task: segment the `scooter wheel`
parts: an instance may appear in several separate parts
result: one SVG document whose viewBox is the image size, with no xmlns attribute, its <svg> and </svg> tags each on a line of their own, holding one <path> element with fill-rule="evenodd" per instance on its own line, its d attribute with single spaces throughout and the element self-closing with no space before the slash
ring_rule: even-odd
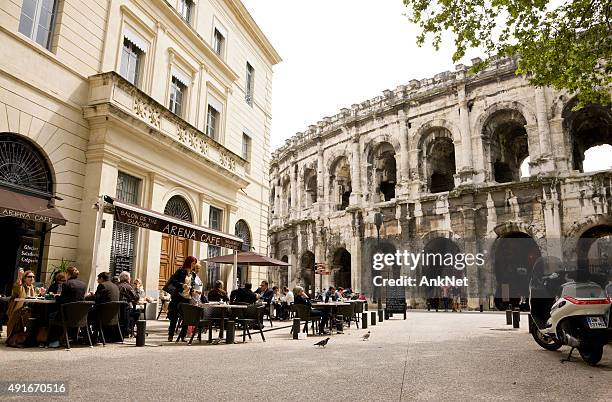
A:
<svg viewBox="0 0 612 402">
<path fill-rule="evenodd" d="M 546 336 L 536 329 L 532 333 L 532 335 L 537 344 L 543 348 L 550 351 L 556 351 L 564 345 L 561 342 L 554 338 L 550 336 Z"/>
<path fill-rule="evenodd" d="M 597 364 L 601 360 L 603 353 L 603 345 L 599 344 L 594 345 L 590 345 L 585 347 L 578 348 L 580 354 L 583 360 L 588 364 L 593 366 Z"/>
</svg>

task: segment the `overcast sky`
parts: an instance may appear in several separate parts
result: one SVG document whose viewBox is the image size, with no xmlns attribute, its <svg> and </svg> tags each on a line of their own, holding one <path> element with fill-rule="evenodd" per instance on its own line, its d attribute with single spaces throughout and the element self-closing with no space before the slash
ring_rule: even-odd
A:
<svg viewBox="0 0 612 402">
<path fill-rule="evenodd" d="M 447 70 L 454 71 L 454 64 L 451 58 L 453 49 L 452 42 L 448 42 L 438 53 L 428 44 L 418 48 L 415 39 L 419 30 L 407 21 L 402 0 L 310 0 L 306 1 L 286 0 L 242 0 L 245 5 L 283 59 L 281 63 L 274 67 L 272 125 L 272 149 L 279 147 L 288 138 L 307 129 L 309 124 L 315 124 L 324 117 L 336 114 L 341 109 L 382 94 L 384 89 L 392 89 L 413 79 L 426 78 Z M 598 159 L 604 164 L 601 168 L 611 167 L 610 147 L 607 154 Z M 475 51 L 468 54 L 462 64 L 470 65 L 471 57 L 482 56 Z"/>
</svg>

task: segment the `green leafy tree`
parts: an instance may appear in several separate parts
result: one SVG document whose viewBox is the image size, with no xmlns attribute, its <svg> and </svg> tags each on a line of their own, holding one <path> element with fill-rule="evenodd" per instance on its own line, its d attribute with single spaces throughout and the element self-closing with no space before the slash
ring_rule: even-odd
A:
<svg viewBox="0 0 612 402">
<path fill-rule="evenodd" d="M 550 86 L 559 90 L 565 89 L 571 93 L 579 93 L 579 106 L 589 103 L 611 104 L 612 86 L 612 27 L 610 19 L 612 12 L 612 0 L 558 0 L 554 1 L 534 0 L 402 0 L 408 9 L 409 20 L 419 26 L 421 30 L 416 42 L 420 47 L 430 35 L 434 46 L 438 51 L 444 33 L 450 31 L 454 34 L 455 51 L 452 59 L 455 63 L 464 56 L 467 49 L 479 48 L 486 52 L 487 58 L 519 56 L 517 74 L 524 74 L 532 85 L 539 86 Z M 474 67 L 474 73 L 488 65 L 486 61 Z"/>
</svg>

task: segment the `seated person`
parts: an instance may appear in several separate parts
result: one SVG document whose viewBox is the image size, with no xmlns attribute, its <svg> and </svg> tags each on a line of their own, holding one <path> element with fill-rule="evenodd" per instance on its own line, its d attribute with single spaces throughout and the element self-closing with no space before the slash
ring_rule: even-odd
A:
<svg viewBox="0 0 612 402">
<path fill-rule="evenodd" d="M 97 277 L 97 281 L 98 285 L 95 294 L 93 294 L 93 298 L 96 304 L 111 302 L 120 300 L 120 292 L 118 287 L 110 281 L 110 273 L 106 272 L 101 272 Z M 88 296 L 87 299 L 92 298 L 92 297 Z"/>
<path fill-rule="evenodd" d="M 337 296 L 336 289 L 334 286 L 330 286 L 326 293 L 326 295 L 324 301 L 326 302 L 333 301 L 337 301 Z"/>
<path fill-rule="evenodd" d="M 153 298 L 149 296 L 146 296 L 145 290 L 142 286 L 142 282 L 139 278 L 135 278 L 133 281 L 132 288 L 133 286 L 134 290 L 139 297 L 138 305 L 139 304 L 150 303 L 155 302 Z"/>
<path fill-rule="evenodd" d="M 67 277 L 66 273 L 62 272 L 57 272 L 54 278 L 54 282 L 52 283 L 47 291 L 47 293 L 54 294 L 60 294 L 62 289 L 63 284 L 67 281 Z"/>
<path fill-rule="evenodd" d="M 139 300 L 139 297 L 130 283 L 130 272 L 124 271 L 119 274 L 119 284 L 116 285 L 119 289 L 119 300 L 124 301 L 128 303 L 128 307 L 126 311 L 128 320 L 120 325 L 126 330 L 126 334 L 130 334 L 133 333 L 132 329 L 135 324 L 135 320 L 139 319 L 141 312 L 135 308 Z M 127 328 L 124 327 L 127 323 Z"/>
<path fill-rule="evenodd" d="M 104 303 L 119 301 L 119 288 L 110 281 L 110 273 L 106 272 L 101 272 L 97 277 L 97 281 L 98 285 L 95 293 L 88 294 L 84 299 L 94 301 L 96 305 Z M 98 328 L 98 320 L 95 307 L 88 315 L 88 322 L 93 327 L 92 335 L 93 333 L 92 342 L 97 342 Z M 105 334 L 107 338 L 108 340 L 108 335 Z"/>
<path fill-rule="evenodd" d="M 209 291 L 208 296 L 208 301 L 215 302 L 221 302 L 219 301 L 229 302 L 229 299 L 227 293 L 223 288 L 223 282 L 219 280 L 217 280 L 214 285 L 213 289 Z"/>
<path fill-rule="evenodd" d="M 260 287 L 254 293 L 258 294 L 260 299 L 264 302 L 268 304 L 271 302 L 273 295 L 273 290 L 269 288 L 269 283 L 265 280 L 264 279 L 261 283 Z"/>
<path fill-rule="evenodd" d="M 274 314 L 276 318 L 280 320 L 282 316 L 282 312 L 283 308 L 286 303 L 282 300 L 282 296 L 279 290 L 278 286 L 274 286 L 272 289 L 273 294 L 271 300 L 271 304 L 274 308 Z"/>
<path fill-rule="evenodd" d="M 23 327 L 22 322 L 21 311 L 24 306 L 24 302 L 16 302 L 15 299 L 18 298 L 35 297 L 35 290 L 34 285 L 35 275 L 33 271 L 30 270 L 24 271 L 21 267 L 18 273 L 18 277 L 13 287 L 10 301 L 7 310 L 8 323 L 7 324 L 7 338 L 10 338 L 13 333 L 23 332 Z"/>
<path fill-rule="evenodd" d="M 303 288 L 301 286 L 297 286 L 293 289 L 294 299 L 294 304 L 298 305 L 299 304 L 305 305 L 311 308 L 311 302 L 309 298 L 305 293 Z M 328 324 L 329 318 L 329 314 L 326 310 L 311 309 L 310 314 L 313 317 L 321 317 L 321 324 L 319 328 L 319 334 L 329 334 L 323 328 Z"/>
<path fill-rule="evenodd" d="M 79 273 L 78 269 L 72 265 L 66 272 L 67 274 L 67 282 L 62 286 L 62 290 L 61 294 L 56 295 L 56 300 L 58 308 L 58 312 L 54 312 L 49 315 L 49 320 L 52 324 L 49 330 L 49 334 L 48 338 L 49 342 L 49 347 L 56 348 L 60 346 L 59 338 L 62 330 L 61 325 L 61 307 L 63 304 L 75 302 L 84 300 L 86 291 L 86 287 L 85 283 L 78 279 Z"/>
<path fill-rule="evenodd" d="M 245 283 L 245 287 L 234 290 L 232 293 L 232 297 L 230 297 L 230 303 L 243 303 L 252 304 L 257 301 L 257 296 L 252 290 L 252 283 Z"/>
</svg>

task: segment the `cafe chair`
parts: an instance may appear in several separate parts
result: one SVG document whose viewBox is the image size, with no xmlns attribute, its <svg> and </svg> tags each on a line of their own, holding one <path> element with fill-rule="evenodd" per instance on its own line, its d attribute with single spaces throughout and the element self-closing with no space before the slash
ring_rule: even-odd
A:
<svg viewBox="0 0 612 402">
<path fill-rule="evenodd" d="M 265 337 L 262 330 L 262 325 L 263 317 L 265 313 L 266 307 L 265 305 L 260 307 L 254 304 L 250 304 L 246 309 L 235 309 L 236 321 L 238 323 L 242 326 L 243 333 L 242 335 L 244 343 L 248 334 L 249 340 L 252 340 L 251 334 L 249 328 L 251 326 L 258 325 L 259 332 L 263 341 L 266 342 Z"/>
<path fill-rule="evenodd" d="M 299 318 L 300 320 L 305 322 L 304 330 L 308 336 L 308 325 L 310 321 L 313 333 L 315 333 L 315 322 L 320 328 L 321 322 L 321 317 L 317 317 L 311 316 L 310 311 L 311 311 L 311 307 L 301 304 L 293 304 L 291 307 L 295 313 L 295 317 Z M 291 334 L 293 330 L 292 327 Z"/>
<path fill-rule="evenodd" d="M 208 328 L 208 343 L 212 343 L 212 335 L 213 329 L 216 324 L 220 329 L 222 321 L 226 321 L 229 319 L 224 316 L 224 312 L 219 308 L 215 308 L 209 305 L 205 304 L 202 305 L 203 313 L 203 319 L 206 323 Z"/>
<path fill-rule="evenodd" d="M 350 323 L 354 314 L 354 303 L 349 304 L 351 305 L 343 306 L 337 306 L 336 312 L 336 316 L 342 316 L 344 321 L 348 322 L 349 329 L 350 327 Z"/>
<path fill-rule="evenodd" d="M 61 305 L 61 324 L 63 328 L 65 340 L 66 340 L 67 349 L 70 349 L 70 343 L 67 328 L 77 328 L 76 342 L 78 340 L 78 335 L 81 328 L 85 327 L 87 334 L 90 347 L 93 347 L 90 330 L 87 320 L 89 312 L 95 303 L 91 301 L 80 301 L 78 302 L 66 303 Z"/>
<path fill-rule="evenodd" d="M 364 304 L 366 303 L 360 302 L 354 302 L 350 303 L 353 304 L 354 308 L 353 315 L 350 319 L 354 320 L 357 328 L 360 328 L 360 321 L 362 314 L 364 311 Z M 350 324 L 349 322 L 349 326 L 350 328 Z"/>
<path fill-rule="evenodd" d="M 97 326 L 97 336 L 102 339 L 103 347 L 106 343 L 106 341 L 103 328 L 116 326 L 122 343 L 124 340 L 119 322 L 120 309 L 124 308 L 125 302 L 117 301 L 112 302 L 103 303 L 95 305 L 94 310 L 96 316 Z"/>
<path fill-rule="evenodd" d="M 190 345 L 191 345 L 197 330 L 198 336 L 198 340 L 201 344 L 201 336 L 202 330 L 205 325 L 210 323 L 210 321 L 203 319 L 204 315 L 204 309 L 201 307 L 193 305 L 186 303 L 181 303 L 179 306 L 179 310 L 182 316 L 182 325 L 185 327 L 189 326 L 193 326 L 194 330 L 188 343 Z"/>
</svg>

